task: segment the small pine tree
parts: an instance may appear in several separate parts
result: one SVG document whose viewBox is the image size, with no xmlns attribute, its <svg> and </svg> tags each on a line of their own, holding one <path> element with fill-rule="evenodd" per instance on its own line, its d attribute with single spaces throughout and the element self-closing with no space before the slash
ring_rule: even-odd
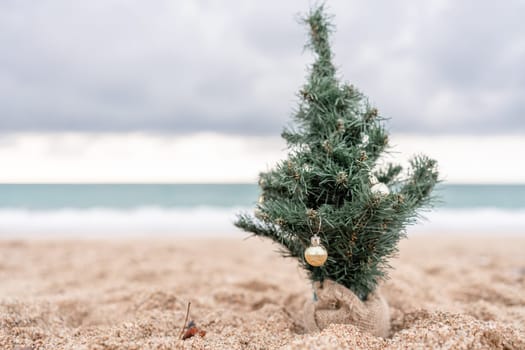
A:
<svg viewBox="0 0 525 350">
<path fill-rule="evenodd" d="M 282 137 L 287 141 L 289 156 L 272 170 L 260 174 L 259 183 L 262 193 L 254 214 L 240 214 L 235 225 L 258 236 L 271 238 L 283 247 L 282 255 L 296 258 L 307 271 L 312 281 L 332 280 L 350 289 L 363 300 L 375 289 L 379 280 L 386 277 L 389 258 L 396 253 L 399 240 L 405 236 L 405 227 L 418 219 L 417 209 L 430 205 L 430 194 L 438 179 L 435 161 L 422 155 L 411 158 L 409 171 L 403 172 L 400 165 L 388 164 L 378 167 L 378 159 L 389 147 L 388 135 L 377 109 L 369 105 L 366 97 L 353 86 L 340 82 L 336 75 L 329 38 L 333 26 L 321 5 L 312 10 L 303 20 L 309 29 L 309 41 L 307 47 L 315 53 L 315 61 L 310 68 L 308 80 L 299 93 L 299 106 L 293 117 L 296 126 L 284 130 Z M 318 234 L 329 257 L 323 266 L 313 267 L 305 261 L 304 252 L 311 244 L 311 236 Z M 377 178 L 384 190 L 388 186 L 389 193 L 371 190 Z"/>
</svg>

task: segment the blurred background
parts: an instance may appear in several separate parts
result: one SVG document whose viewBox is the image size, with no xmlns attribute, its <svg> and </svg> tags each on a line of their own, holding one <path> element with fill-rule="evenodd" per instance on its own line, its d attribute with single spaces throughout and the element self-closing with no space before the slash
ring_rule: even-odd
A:
<svg viewBox="0 0 525 350">
<path fill-rule="evenodd" d="M 287 154 L 279 134 L 289 121 L 312 56 L 303 49 L 307 33 L 297 18 L 309 8 L 308 1 L 167 1 L 93 0 L 88 2 L 3 0 L 0 6 L 0 237 L 49 237 L 116 237 L 124 235 L 246 236 L 231 225 L 235 212 L 251 209 L 258 198 L 257 176 Z M 442 198 L 436 210 L 425 215 L 429 220 L 411 228 L 409 232 L 474 233 L 522 233 L 525 228 L 525 165 L 522 154 L 525 144 L 525 3 L 519 0 L 500 3 L 489 1 L 340 1 L 326 2 L 337 26 L 332 41 L 341 78 L 359 87 L 389 120 L 394 158 L 403 163 L 413 153 L 425 153 L 438 160 L 444 181 L 436 193 Z"/>
</svg>

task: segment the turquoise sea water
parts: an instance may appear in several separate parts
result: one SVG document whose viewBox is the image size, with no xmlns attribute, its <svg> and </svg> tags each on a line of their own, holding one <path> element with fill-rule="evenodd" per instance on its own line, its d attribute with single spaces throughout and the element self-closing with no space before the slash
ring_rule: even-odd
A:
<svg viewBox="0 0 525 350">
<path fill-rule="evenodd" d="M 247 206 L 254 202 L 258 195 L 258 189 L 256 185 L 246 184 L 106 184 L 60 184 L 56 185 L 26 184 L 19 185 L 0 185 L 0 208 L 18 208 L 48 210 L 64 208 L 104 208 L 127 209 L 142 207 L 187 208 L 203 206 L 210 207 L 224 207 Z"/>
<path fill-rule="evenodd" d="M 236 214 L 242 211 L 252 211 L 259 194 L 258 186 L 254 184 L 144 184 L 73 185 L 23 184 L 16 185 L 0 184 L 0 237 L 31 235 L 39 236 L 52 235 L 85 237 L 165 234 L 170 235 L 216 235 L 241 237 L 241 233 L 232 224 Z M 435 209 L 424 214 L 427 219 L 412 227 L 408 231 L 430 231 L 456 233 L 468 232 L 498 234 L 511 232 L 525 235 L 525 185 L 466 185 L 440 184 L 435 193 L 438 199 Z"/>
<path fill-rule="evenodd" d="M 104 184 L 60 184 L 56 185 L 40 184 L 0 184 L 0 209 L 53 210 L 67 208 L 85 209 L 90 208 L 102 208 L 129 209 L 143 207 L 177 208 L 210 207 L 226 208 L 231 207 L 250 207 L 257 201 L 259 191 L 257 185 L 251 184 Z M 435 193 L 438 198 L 437 207 L 469 209 L 480 208 L 497 208 L 506 210 L 519 209 L 525 209 L 525 185 L 466 185 L 440 184 Z"/>
</svg>

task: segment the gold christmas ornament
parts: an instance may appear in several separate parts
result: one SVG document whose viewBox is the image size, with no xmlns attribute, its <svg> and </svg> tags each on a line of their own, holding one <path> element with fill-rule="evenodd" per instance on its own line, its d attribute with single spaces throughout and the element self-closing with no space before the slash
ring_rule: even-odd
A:
<svg viewBox="0 0 525 350">
<path fill-rule="evenodd" d="M 316 267 L 323 266 L 327 259 L 328 255 L 327 250 L 320 243 L 320 238 L 317 234 L 311 237 L 311 246 L 306 249 L 304 253 L 304 257 L 309 265 Z"/>
</svg>

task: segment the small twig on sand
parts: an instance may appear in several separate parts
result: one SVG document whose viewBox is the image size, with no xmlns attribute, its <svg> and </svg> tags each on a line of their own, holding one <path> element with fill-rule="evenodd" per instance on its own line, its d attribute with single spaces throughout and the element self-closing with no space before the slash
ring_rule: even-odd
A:
<svg viewBox="0 0 525 350">
<path fill-rule="evenodd" d="M 191 302 L 188 302 L 187 307 L 186 315 L 185 318 L 184 323 L 182 327 L 181 331 L 179 335 L 179 339 L 182 339 L 187 322 L 189 317 L 189 313 L 191 304 Z"/>
</svg>

